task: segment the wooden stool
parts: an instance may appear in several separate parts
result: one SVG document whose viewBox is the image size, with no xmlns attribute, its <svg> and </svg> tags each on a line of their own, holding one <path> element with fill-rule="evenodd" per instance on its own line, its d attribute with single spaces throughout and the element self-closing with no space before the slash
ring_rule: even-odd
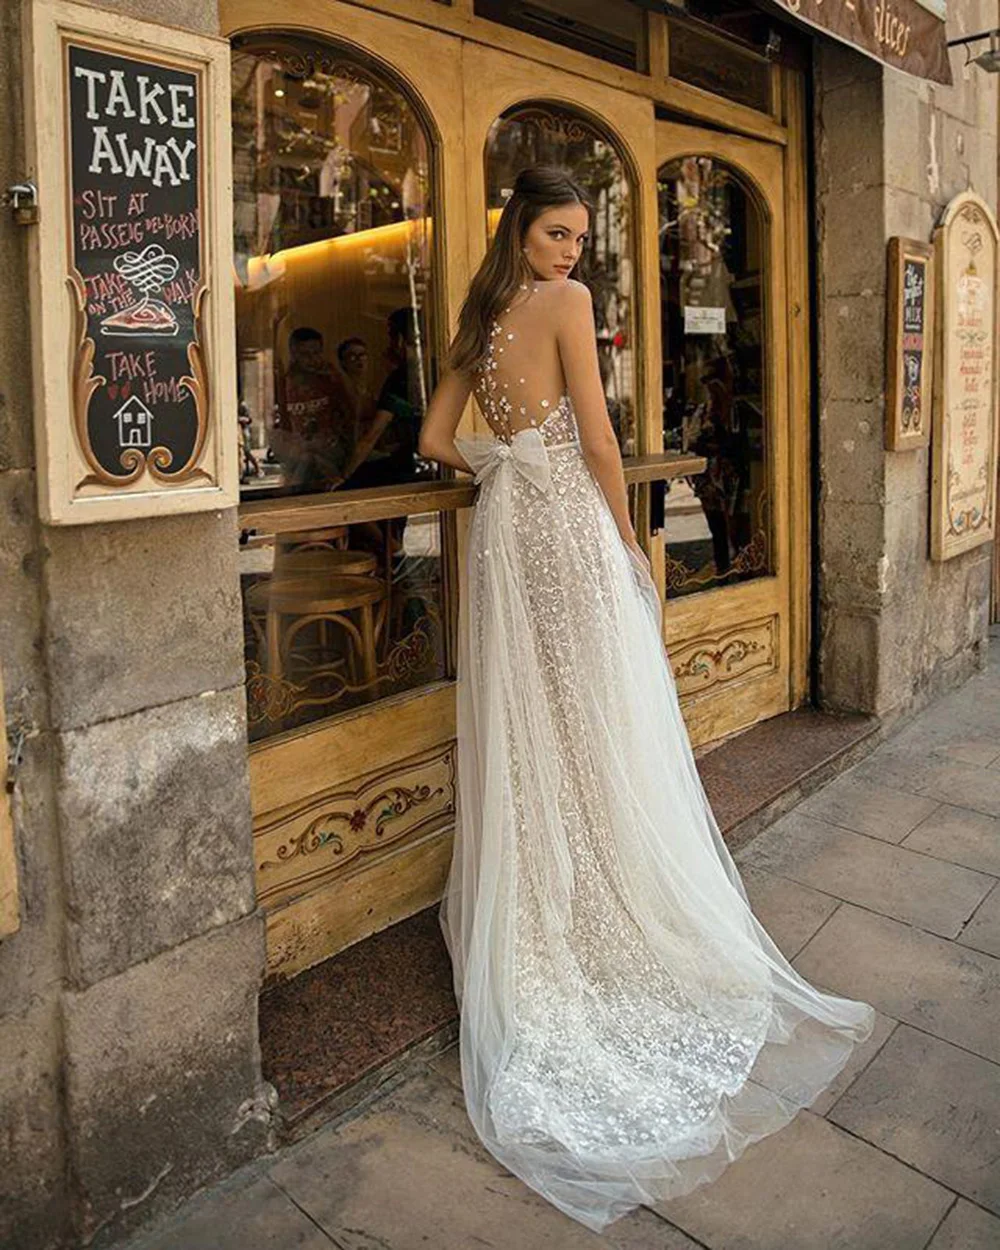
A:
<svg viewBox="0 0 1000 1250">
<path fill-rule="evenodd" d="M 345 548 L 349 538 L 349 525 L 340 525 L 320 529 L 282 533 L 275 536 L 275 550 L 333 550 Z"/>
<path fill-rule="evenodd" d="M 347 549 L 304 547 L 291 548 L 280 546 L 275 548 L 274 575 L 281 578 L 296 577 L 301 574 L 327 573 L 333 576 L 370 576 L 376 572 L 377 560 L 374 553 Z"/>
<path fill-rule="evenodd" d="M 264 613 L 266 618 L 265 634 L 268 674 L 275 679 L 283 678 L 286 658 L 296 637 L 304 628 L 317 621 L 334 622 L 344 629 L 350 644 L 349 658 L 353 680 L 357 680 L 359 668 L 364 686 L 372 685 L 377 675 L 374 608 L 385 598 L 385 586 L 375 578 L 363 576 L 330 576 L 315 574 L 291 578 L 276 578 L 250 588 L 246 597 L 250 608 Z M 358 623 L 351 619 L 350 613 L 358 613 Z M 294 618 L 285 628 L 284 617 Z"/>
</svg>

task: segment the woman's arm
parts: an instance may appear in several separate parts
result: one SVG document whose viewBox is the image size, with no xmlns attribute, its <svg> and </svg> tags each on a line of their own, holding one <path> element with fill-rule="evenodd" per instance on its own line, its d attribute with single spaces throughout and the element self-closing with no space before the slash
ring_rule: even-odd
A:
<svg viewBox="0 0 1000 1250">
<path fill-rule="evenodd" d="M 438 385 L 432 397 L 423 421 L 418 441 L 418 452 L 423 457 L 431 459 L 468 473 L 475 472 L 456 449 L 454 441 L 456 429 L 472 389 L 471 379 L 466 375 L 449 370 Z"/>
<path fill-rule="evenodd" d="M 606 498 L 624 543 L 642 554 L 628 513 L 628 499 L 619 446 L 608 412 L 601 378 L 596 345 L 596 329 L 590 292 L 584 285 L 568 279 L 557 305 L 556 323 L 557 341 L 568 390 L 576 414 L 583 456 Z"/>
</svg>

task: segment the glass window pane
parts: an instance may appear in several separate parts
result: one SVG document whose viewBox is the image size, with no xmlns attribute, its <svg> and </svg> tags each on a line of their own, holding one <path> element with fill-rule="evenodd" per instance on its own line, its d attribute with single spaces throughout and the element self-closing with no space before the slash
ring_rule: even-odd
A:
<svg viewBox="0 0 1000 1250">
<path fill-rule="evenodd" d="M 705 474 L 672 482 L 666 503 L 666 582 L 668 595 L 677 596 L 764 576 L 773 570 L 773 554 L 766 382 L 767 309 L 765 299 L 768 258 L 767 223 L 758 201 L 734 171 L 706 156 L 688 156 L 671 162 L 658 173 L 662 328 L 664 351 L 663 400 L 664 447 L 707 456 L 708 466 Z"/>
<path fill-rule="evenodd" d="M 433 187 L 430 135 L 409 99 L 384 73 L 353 54 L 289 35 L 257 34 L 235 40 L 232 61 L 235 259 L 241 477 L 245 499 L 397 483 L 436 476 L 440 469 L 416 455 L 417 436 L 432 383 L 434 342 Z"/>
<path fill-rule="evenodd" d="M 437 512 L 251 539 L 240 549 L 249 737 L 253 742 L 445 677 L 448 671 L 443 564 L 443 516 Z"/>
<path fill-rule="evenodd" d="M 683 22 L 671 21 L 669 25 L 669 75 L 681 81 L 722 96 L 732 101 L 764 112 L 769 111 L 771 96 L 771 72 L 769 62 L 763 57 L 707 30 Z"/>
<path fill-rule="evenodd" d="M 623 455 L 635 455 L 638 447 L 637 412 L 637 368 L 635 359 L 634 246 L 632 192 L 625 164 L 608 137 L 582 115 L 549 104 L 535 103 L 512 108 L 492 125 L 486 147 L 488 231 L 491 236 L 520 169 L 537 163 L 564 167 L 588 190 L 595 206 L 594 224 L 577 275 L 588 284 L 594 297 L 600 365 L 609 411 Z"/>
</svg>

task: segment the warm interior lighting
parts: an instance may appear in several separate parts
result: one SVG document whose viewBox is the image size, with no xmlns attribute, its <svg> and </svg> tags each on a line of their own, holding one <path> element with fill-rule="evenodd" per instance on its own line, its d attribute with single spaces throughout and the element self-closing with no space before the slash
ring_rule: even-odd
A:
<svg viewBox="0 0 1000 1250">
<path fill-rule="evenodd" d="M 415 228 L 431 233 L 432 218 L 423 218 L 392 223 L 330 238 L 303 244 L 274 253 L 248 258 L 246 290 L 255 290 L 283 277 L 289 259 L 294 257 L 295 264 L 321 263 L 333 251 L 382 246 L 387 248 L 398 247 L 405 239 L 407 232 Z"/>
</svg>

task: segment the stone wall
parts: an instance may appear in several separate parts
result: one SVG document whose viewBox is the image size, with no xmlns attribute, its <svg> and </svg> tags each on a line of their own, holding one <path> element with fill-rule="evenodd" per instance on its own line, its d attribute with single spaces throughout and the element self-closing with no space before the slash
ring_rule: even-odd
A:
<svg viewBox="0 0 1000 1250">
<path fill-rule="evenodd" d="M 0 214 L 0 260 L 8 297 L 0 304 L 0 648 L 9 728 L 28 732 L 14 800 L 21 893 L 21 930 L 0 944 L 0 1246 L 12 1250 L 108 1242 L 205 1181 L 225 1172 L 267 1144 L 269 1107 L 260 1077 L 256 1011 L 263 958 L 262 922 L 254 900 L 235 515 L 234 511 L 71 528 L 46 528 L 36 519 L 25 230 Z M 24 177 L 19 4 L 1 5 L 0 186 Z M 211 34 L 217 27 L 211 0 L 133 0 L 104 7 Z"/>
<path fill-rule="evenodd" d="M 941 564 L 929 560 L 930 449 L 889 453 L 884 448 L 884 410 L 887 241 L 896 234 L 928 241 L 944 207 L 955 194 L 970 187 L 997 209 L 997 78 L 974 66 L 963 70 L 964 50 L 952 54 L 954 85 L 948 89 L 888 70 L 831 40 L 816 43 L 815 120 L 821 494 L 819 536 L 820 696 L 827 706 L 892 716 L 961 679 L 982 662 L 987 625 L 990 547 L 985 546 Z M 974 0 L 950 8 L 949 38 L 997 26 L 997 0 Z"/>
</svg>

